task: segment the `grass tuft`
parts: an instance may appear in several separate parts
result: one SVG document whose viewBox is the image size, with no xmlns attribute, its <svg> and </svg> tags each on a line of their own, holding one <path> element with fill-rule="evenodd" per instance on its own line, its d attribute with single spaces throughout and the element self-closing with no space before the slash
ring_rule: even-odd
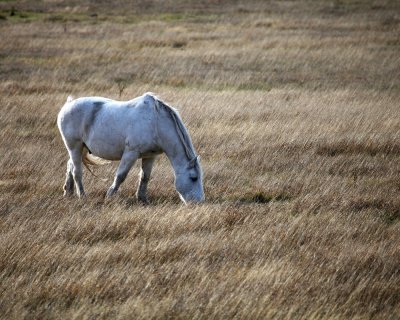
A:
<svg viewBox="0 0 400 320">
<path fill-rule="evenodd" d="M 256 192 L 249 192 L 239 198 L 239 202 L 248 203 L 255 203 L 264 204 L 268 203 L 272 201 L 282 202 L 291 200 L 292 198 L 288 193 L 284 192 L 277 192 L 267 193 L 263 191 L 258 191 Z"/>
<path fill-rule="evenodd" d="M 400 201 L 396 199 L 397 200 L 390 200 L 390 201 L 380 198 L 369 198 L 367 199 L 361 198 L 356 200 L 351 201 L 350 205 L 350 209 L 357 211 L 370 210 L 376 210 L 381 217 L 382 217 L 385 222 L 390 223 L 394 223 L 400 219 Z"/>
<path fill-rule="evenodd" d="M 359 142 L 349 141 L 341 141 L 328 144 L 320 144 L 316 149 L 316 154 L 324 156 L 336 156 L 346 154 L 365 154 L 370 156 L 383 155 L 391 155 L 395 156 L 400 155 L 400 145 L 395 142 L 383 142 L 367 141 L 363 143 Z"/>
</svg>

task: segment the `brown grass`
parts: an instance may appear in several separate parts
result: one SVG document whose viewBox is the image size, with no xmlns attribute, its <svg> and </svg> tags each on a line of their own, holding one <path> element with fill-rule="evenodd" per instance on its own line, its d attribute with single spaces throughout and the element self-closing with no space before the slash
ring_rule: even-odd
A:
<svg viewBox="0 0 400 320">
<path fill-rule="evenodd" d="M 169 319 L 266 319 L 400 319 L 400 118 L 399 3 L 395 1 L 155 1 L 119 1 L 111 7 L 108 1 L 35 1 L 0 1 L 0 9 L 0 267 L 0 317 L 6 319 Z M 151 204 L 143 207 L 134 199 L 136 172 L 131 173 L 116 200 L 103 199 L 117 164 L 100 168 L 96 173 L 110 179 L 107 183 L 85 174 L 86 200 L 63 199 L 62 192 L 67 156 L 54 121 L 68 94 L 76 96 L 101 95 L 118 99 L 128 99 L 152 90 L 179 109 L 202 159 L 207 203 L 197 206 L 182 206 L 173 187 L 173 173 L 165 157 L 158 159 L 149 189 Z"/>
</svg>

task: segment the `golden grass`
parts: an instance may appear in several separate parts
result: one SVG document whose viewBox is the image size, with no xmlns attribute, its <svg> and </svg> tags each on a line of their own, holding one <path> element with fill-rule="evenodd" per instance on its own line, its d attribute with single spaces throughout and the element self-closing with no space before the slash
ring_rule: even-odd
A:
<svg viewBox="0 0 400 320">
<path fill-rule="evenodd" d="M 292 2 L 268 1 L 233 2 L 191 1 L 120 2 L 112 9 L 108 2 L 70 1 L 38 2 L 0 1 L 0 107 L 0 317 L 6 319 L 90 319 L 164 319 L 169 318 L 194 319 L 322 319 L 396 319 L 400 317 L 400 149 L 399 6 L 397 1 L 301 1 Z M 62 193 L 67 155 L 55 124 L 56 115 L 69 94 L 76 96 L 100 95 L 125 100 L 151 90 L 179 109 L 203 162 L 207 203 L 197 206 L 182 206 L 174 189 L 172 169 L 164 156 L 157 161 L 149 188 L 150 206 L 142 206 L 134 199 L 137 165 L 114 200 L 103 199 L 117 164 L 100 168 L 96 173 L 110 179 L 106 183 L 85 173 L 86 200 L 64 199 Z"/>
</svg>

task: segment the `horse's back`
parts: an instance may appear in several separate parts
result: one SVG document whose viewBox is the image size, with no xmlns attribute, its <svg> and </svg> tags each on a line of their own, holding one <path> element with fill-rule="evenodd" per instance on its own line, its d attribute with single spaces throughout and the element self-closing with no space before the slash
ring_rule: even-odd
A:
<svg viewBox="0 0 400 320">
<path fill-rule="evenodd" d="M 90 129 L 96 124 L 108 126 L 118 123 L 121 126 L 126 123 L 130 123 L 133 117 L 134 118 L 142 117 L 151 112 L 151 108 L 148 108 L 148 102 L 144 96 L 128 101 L 118 101 L 102 97 L 83 97 L 72 100 L 69 98 L 60 111 L 58 115 L 58 124 L 62 132 L 69 131 L 69 128 L 80 131 Z"/>
<path fill-rule="evenodd" d="M 145 95 L 129 101 L 117 101 L 101 97 L 88 97 L 80 98 L 66 103 L 61 110 L 58 117 L 58 124 L 61 132 L 65 140 L 80 140 L 85 143 L 92 152 L 101 157 L 112 160 L 119 159 L 127 145 L 137 148 L 149 145 L 154 139 L 154 131 L 155 119 L 152 104 L 152 96 Z"/>
</svg>

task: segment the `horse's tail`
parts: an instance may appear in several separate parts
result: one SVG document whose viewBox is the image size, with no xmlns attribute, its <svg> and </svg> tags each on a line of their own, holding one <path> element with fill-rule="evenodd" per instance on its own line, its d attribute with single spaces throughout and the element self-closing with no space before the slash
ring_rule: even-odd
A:
<svg viewBox="0 0 400 320">
<path fill-rule="evenodd" d="M 107 179 L 104 179 L 99 177 L 91 170 L 90 166 L 96 166 L 108 164 L 111 162 L 95 156 L 93 156 L 89 151 L 89 150 L 85 144 L 83 147 L 82 156 L 82 160 L 83 164 L 88 170 L 92 175 L 104 181 L 107 181 Z"/>
</svg>

